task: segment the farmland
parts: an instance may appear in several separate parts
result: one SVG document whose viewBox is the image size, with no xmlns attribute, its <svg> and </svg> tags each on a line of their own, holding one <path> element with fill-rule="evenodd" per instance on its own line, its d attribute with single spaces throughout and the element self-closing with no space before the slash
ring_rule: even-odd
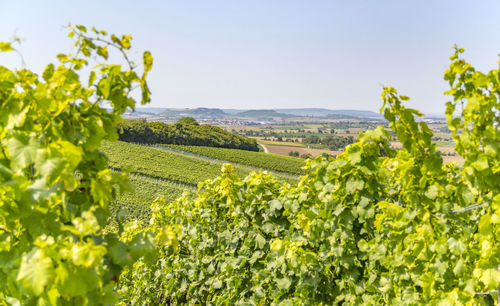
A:
<svg viewBox="0 0 500 306">
<path fill-rule="evenodd" d="M 242 150 L 206 147 L 198 146 L 185 146 L 167 145 L 171 148 L 182 151 L 194 153 L 199 155 L 206 156 L 220 160 L 256 167 L 263 170 L 270 170 L 282 172 L 286 172 L 296 174 L 303 174 L 306 172 L 302 169 L 305 165 L 304 160 L 291 157 L 287 157 L 271 154 L 266 154 Z"/>
<path fill-rule="evenodd" d="M 147 223 L 151 217 L 151 213 L 150 206 L 158 197 L 163 196 L 167 202 L 169 202 L 179 197 L 185 192 L 193 192 L 197 189 L 190 185 L 172 182 L 156 178 L 152 178 L 144 175 L 136 174 L 129 174 L 129 178 L 132 185 L 133 189 L 119 196 L 116 203 L 113 204 L 111 208 L 112 217 L 110 221 L 114 226 L 117 222 L 121 222 L 118 218 L 121 209 L 125 216 L 126 221 L 136 220 Z"/>
<path fill-rule="evenodd" d="M 171 152 L 157 148 L 122 142 L 106 142 L 102 148 L 103 152 L 109 157 L 110 161 L 109 166 L 116 169 L 123 169 L 130 168 L 132 173 L 141 174 L 153 178 L 163 179 L 168 181 L 196 186 L 198 182 L 213 178 L 220 174 L 220 165 L 210 161 Z M 249 172 L 242 169 L 237 169 L 236 174 L 240 176 L 244 176 Z"/>
<path fill-rule="evenodd" d="M 356 140 L 359 134 L 380 125 L 387 128 L 387 122 L 379 119 L 368 120 L 360 118 L 341 119 L 331 120 L 318 117 L 285 123 L 269 121 L 266 125 L 231 125 L 223 126 L 228 130 L 249 137 L 255 138 L 261 146 L 265 146 L 268 152 L 279 155 L 288 156 L 292 153 L 298 153 L 299 156 L 306 155 L 318 156 L 324 153 L 335 156 L 342 152 L 344 148 L 336 149 L 329 148 L 326 141 L 323 143 L 321 139 L 326 139 L 330 137 L 342 137 L 346 138 L 351 137 Z M 451 132 L 448 128 L 442 117 L 437 119 L 426 119 L 429 127 L 433 133 L 433 141 L 437 146 L 439 151 L 443 152 L 443 158 L 446 163 L 453 161 L 462 163 L 463 159 L 457 155 L 453 148 L 455 144 L 452 138 Z M 396 139 L 390 143 L 393 148 L 401 148 L 401 144 Z M 312 144 L 310 140 L 315 138 L 320 140 Z"/>
<path fill-rule="evenodd" d="M 326 154 L 324 153 L 334 156 L 336 156 L 343 151 L 334 151 L 322 149 L 317 149 L 295 146 L 273 145 L 266 144 L 265 146 L 269 153 L 286 156 L 290 156 L 290 152 L 298 152 L 299 156 L 311 154 L 314 158 L 319 155 Z"/>
<path fill-rule="evenodd" d="M 110 159 L 110 167 L 117 170 L 127 169 L 131 170 L 131 181 L 134 188 L 134 192 L 127 192 L 119 197 L 118 204 L 113 210 L 114 217 L 118 212 L 119 208 L 126 210 L 128 218 L 132 216 L 141 220 L 147 220 L 151 213 L 148 206 L 157 196 L 162 195 L 166 196 L 166 202 L 170 201 L 181 195 L 185 191 L 191 192 L 195 190 L 198 183 L 218 176 L 223 163 L 228 162 L 234 164 L 236 176 L 243 177 L 252 171 L 268 170 L 273 172 L 284 181 L 293 182 L 297 180 L 297 176 L 305 173 L 303 168 L 305 164 L 304 159 L 287 156 L 293 153 L 303 156 L 317 156 L 325 153 L 335 157 L 344 150 L 337 150 L 333 151 L 316 144 L 308 145 L 302 143 L 304 133 L 311 137 L 327 137 L 329 134 L 342 137 L 353 135 L 357 138 L 359 134 L 352 134 L 353 131 L 362 132 L 371 127 L 372 123 L 342 121 L 341 123 L 332 123 L 328 126 L 317 124 L 277 125 L 251 129 L 252 133 L 259 133 L 260 137 L 256 137 L 269 154 L 242 150 L 196 146 L 170 145 L 161 145 L 157 147 L 140 145 L 122 142 L 106 142 L 102 149 Z M 435 134 L 434 138 L 439 150 L 444 153 L 443 158 L 445 163 L 452 161 L 463 162 L 462 158 L 455 155 L 452 147 L 448 143 L 451 136 L 442 124 L 429 124 Z M 401 143 L 393 140 L 391 147 L 401 150 Z M 290 138 L 278 138 L 285 135 L 279 133 L 285 133 Z"/>
<path fill-rule="evenodd" d="M 175 153 L 161 149 L 123 142 L 105 142 L 102 147 L 102 151 L 109 157 L 109 166 L 117 171 L 126 169 L 130 171 L 130 179 L 133 189 L 119 196 L 116 203 L 112 208 L 112 216 L 111 221 L 115 222 L 121 208 L 126 211 L 126 219 L 135 219 L 147 222 L 151 216 L 150 205 L 160 195 L 166 196 L 166 200 L 170 201 L 178 197 L 185 191 L 190 192 L 195 190 L 199 182 L 217 177 L 220 173 L 221 165 L 210 161 Z M 236 169 L 236 173 L 241 176 L 247 175 L 249 171 L 242 169 Z"/>
<path fill-rule="evenodd" d="M 112 207 L 112 215 L 111 222 L 116 222 L 121 209 L 125 214 L 127 220 L 135 219 L 146 222 L 151 216 L 150 204 L 159 196 L 164 196 L 166 202 L 170 202 L 186 192 L 190 193 L 195 191 L 199 182 L 217 177 L 221 174 L 221 168 L 224 163 L 228 162 L 234 165 L 236 175 L 243 178 L 252 171 L 271 170 L 284 181 L 291 182 L 297 181 L 298 175 L 305 173 L 302 168 L 305 164 L 303 159 L 295 158 L 242 150 L 207 147 L 183 146 L 155 147 L 117 141 L 119 142 L 105 142 L 101 149 L 109 157 L 109 166 L 116 171 L 128 170 L 133 189 L 119 196 L 116 203 Z"/>
</svg>

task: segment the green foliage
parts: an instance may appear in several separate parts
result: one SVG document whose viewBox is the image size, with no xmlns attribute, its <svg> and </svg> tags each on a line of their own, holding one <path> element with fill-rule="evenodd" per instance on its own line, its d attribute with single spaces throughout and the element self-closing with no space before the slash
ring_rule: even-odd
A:
<svg viewBox="0 0 500 306">
<path fill-rule="evenodd" d="M 115 169 L 129 170 L 134 173 L 162 180 L 189 185 L 197 187 L 198 183 L 205 180 L 214 178 L 220 175 L 220 164 L 192 156 L 179 154 L 164 149 L 117 141 L 119 142 L 104 142 L 101 149 L 109 158 L 109 166 Z M 242 177 L 248 174 L 250 171 L 237 170 L 237 174 Z"/>
<path fill-rule="evenodd" d="M 150 206 L 157 197 L 162 196 L 167 203 L 172 201 L 181 196 L 185 191 L 189 192 L 196 191 L 197 185 L 200 181 L 214 178 L 220 175 L 220 165 L 215 163 L 188 156 L 173 153 L 162 149 L 123 142 L 104 142 L 100 149 L 109 159 L 109 166 L 116 170 L 128 170 L 132 189 L 118 196 L 116 202 L 111 205 L 110 226 L 115 229 L 124 220 L 135 220 L 144 225 L 148 224 L 151 217 L 151 211 Z M 239 174 L 244 177 L 249 172 L 240 170 Z"/>
<path fill-rule="evenodd" d="M 207 191 L 198 193 L 199 197 L 194 201 L 188 197 L 182 197 L 170 204 L 159 202 L 154 206 L 152 222 L 160 226 L 170 224 L 175 219 L 178 224 L 182 225 L 183 241 L 176 255 L 166 257 L 156 263 L 156 270 L 152 271 L 139 263 L 130 272 L 129 276 L 122 279 L 125 294 L 134 301 L 144 301 L 150 303 L 159 299 L 159 292 L 172 303 L 182 303 L 198 301 L 208 301 L 207 297 L 222 294 L 219 303 L 224 302 L 223 295 L 234 296 L 234 301 L 240 298 L 238 290 L 250 286 L 253 267 L 260 266 L 259 259 L 263 256 L 266 243 L 266 234 L 262 228 L 266 228 L 270 235 L 276 235 L 286 227 L 272 224 L 280 218 L 274 215 L 277 207 L 270 205 L 270 201 L 276 197 L 282 184 L 268 174 L 252 173 L 242 182 L 233 172 L 229 165 L 223 169 L 223 176 L 203 184 L 202 189 Z M 233 282 L 238 288 L 230 289 L 225 281 Z M 244 248 L 245 258 L 236 252 Z M 207 205 L 209 201 L 215 205 Z M 137 277 L 144 281 L 136 281 Z"/>
<path fill-rule="evenodd" d="M 197 121 L 194 118 L 190 117 L 182 117 L 175 123 L 176 127 L 181 127 L 185 125 L 193 125 L 197 126 L 199 125 Z"/>
<path fill-rule="evenodd" d="M 312 154 L 306 153 L 308 154 L 304 154 L 300 155 L 300 158 L 307 159 L 311 159 L 313 158 Z"/>
<path fill-rule="evenodd" d="M 69 35 L 74 41 L 74 53 L 58 55 L 59 65 L 48 64 L 41 77 L 26 69 L 12 70 L 0 65 L 0 303 L 31 305 L 80 304 L 96 303 L 109 304 L 116 302 L 118 297 L 114 288 L 123 266 L 130 264 L 140 257 L 151 259 L 155 252 L 154 241 L 150 239 L 151 232 L 126 232 L 126 237 L 102 231 L 109 214 L 109 203 L 114 200 L 118 191 L 126 190 L 129 185 L 125 176 L 107 169 L 107 157 L 98 151 L 102 140 L 114 140 L 118 138 L 115 126 L 121 119 L 120 115 L 128 108 L 134 108 L 135 102 L 129 95 L 133 87 L 139 87 L 142 93 L 142 103 L 148 102 L 149 96 L 146 81 L 147 71 L 151 69 L 152 59 L 149 53 L 145 53 L 144 72 L 139 77 L 124 50 L 130 48 L 130 36 L 124 36 L 120 41 L 108 41 L 105 31 L 89 30 L 82 26 L 71 27 Z M 119 65 L 102 64 L 94 69 L 89 61 L 95 57 L 108 58 L 107 47 L 115 48 L 124 54 L 130 68 L 125 69 Z M 90 71 L 88 82 L 80 79 L 79 71 L 84 68 Z M 11 44 L 1 42 L 0 51 L 13 51 Z M 109 113 L 102 105 L 111 105 Z"/>
<path fill-rule="evenodd" d="M 394 88 L 384 88 L 382 110 L 393 133 L 403 145 L 401 150 L 390 149 L 391 133 L 382 126 L 359 135 L 359 142 L 351 145 L 333 161 L 319 157 L 307 163 L 307 173 L 296 186 L 280 183 L 270 175 L 253 173 L 242 180 L 233 173 L 230 166 L 224 166 L 223 176 L 205 183 L 194 198 L 182 197 L 168 204 L 159 202 L 153 206 L 152 224 L 159 228 L 179 223 L 174 233 L 182 240 L 176 253 L 165 253 L 151 269 L 138 262 L 124 273 L 120 281 L 121 292 L 132 303 L 173 303 L 243 305 L 282 304 L 286 305 L 379 304 L 422 304 L 427 305 L 492 304 L 497 295 L 475 295 L 497 290 L 500 283 L 499 261 L 500 186 L 499 163 L 500 69 L 484 74 L 478 72 L 458 57 L 459 49 L 444 77 L 451 82 L 453 101 L 447 104 L 447 118 L 456 143 L 456 150 L 465 160 L 463 168 L 453 163 L 445 165 L 431 140 L 432 132 L 424 122 L 416 120 L 420 113 L 403 105 L 408 98 L 398 94 Z M 463 101 L 465 105 L 461 113 L 456 114 L 456 104 Z M 474 204 L 480 209 L 462 210 Z"/>
<path fill-rule="evenodd" d="M 193 153 L 199 155 L 206 156 L 220 160 L 251 166 L 263 169 L 298 174 L 305 174 L 304 168 L 305 164 L 304 161 L 296 158 L 276 155 L 272 154 L 266 154 L 258 152 L 252 152 L 243 150 L 233 149 L 217 148 L 197 146 L 168 145 L 168 147 L 178 150 Z"/>
<path fill-rule="evenodd" d="M 213 160 L 207 158 L 194 156 L 190 153 L 185 153 L 178 151 L 173 151 L 155 147 L 150 147 L 118 141 L 119 142 L 104 142 L 100 149 L 108 156 L 110 167 L 116 170 L 123 169 L 128 169 L 133 189 L 118 196 L 111 209 L 111 222 L 114 228 L 122 217 L 128 220 L 137 220 L 144 224 L 148 224 L 151 216 L 150 204 L 159 196 L 164 196 L 164 200 L 168 203 L 182 195 L 184 191 L 191 192 L 196 191 L 199 182 L 219 176 L 222 162 Z M 236 164 L 235 173 L 241 177 L 248 175 L 250 171 L 257 170 L 257 168 L 251 168 L 245 165 Z M 227 150 L 232 151 L 236 154 L 257 154 L 249 151 L 203 147 L 189 147 L 193 148 L 204 148 L 215 151 L 219 150 L 223 153 Z M 290 182 L 296 182 L 297 178 L 290 175 L 282 174 L 278 179 Z M 274 165 L 282 165 L 288 160 L 279 158 L 280 163 Z"/>
<path fill-rule="evenodd" d="M 216 176 L 218 166 L 203 159 L 131 144 L 106 142 L 101 150 L 103 140 L 117 140 L 116 124 L 125 110 L 136 105 L 129 92 L 137 85 L 142 91 L 142 104 L 150 99 L 145 75 L 153 66 L 150 52 L 143 53 L 144 72 L 140 77 L 125 51 L 131 48 L 131 35 L 109 36 L 103 31 L 75 26 L 68 35 L 75 40 L 75 54 L 58 54 L 59 65 L 48 64 L 41 77 L 25 69 L 11 70 L 0 65 L 0 303 L 5 304 L 139 304 L 284 304 L 288 305 L 377 304 L 492 304 L 500 282 L 499 264 L 500 208 L 500 69 L 481 74 L 459 57 L 463 50 L 457 48 L 445 77 L 452 87 L 447 93 L 454 99 L 447 103 L 447 121 L 456 144 L 455 149 L 465 160 L 462 168 L 453 163 L 445 165 L 432 140 L 432 132 L 425 123 L 416 119 L 421 113 L 402 104 L 410 98 L 398 94 L 394 88 L 384 88 L 382 110 L 392 132 L 402 144 L 401 150 L 390 149 L 391 133 L 382 126 L 359 135 L 359 143 L 352 144 L 334 160 L 316 159 L 307 161 L 307 173 L 297 185 L 285 183 L 266 173 L 235 172 L 231 165 L 223 165 L 222 176 L 201 183 L 195 197 L 186 194 L 171 202 L 165 196 L 153 203 L 150 224 L 116 222 L 116 232 L 105 232 L 111 205 L 119 192 L 130 188 L 125 176 L 108 168 L 108 154 L 113 168 L 125 169 L 135 166 L 138 175 L 193 185 L 198 181 Z M 89 60 L 95 56 L 109 58 L 108 46 L 117 50 L 124 56 L 129 68 L 103 64 L 91 70 Z M 238 156 L 234 152 L 200 148 L 225 160 Z M 89 81 L 82 84 L 78 71 L 90 68 Z M 0 43 L 0 52 L 13 51 L 12 43 Z M 198 126 L 188 119 L 179 124 L 180 128 Z M 151 166 L 161 160 L 166 161 L 165 167 Z M 297 159 L 282 157 L 288 162 Z"/>
<path fill-rule="evenodd" d="M 145 120 L 128 120 L 123 122 L 117 126 L 119 133 L 119 139 L 123 141 L 147 144 L 166 144 L 187 145 L 204 146 L 239 149 L 254 151 L 258 151 L 258 146 L 255 139 L 247 138 L 240 135 L 230 133 L 218 127 L 206 124 L 200 125 L 192 117 L 183 117 L 174 124 L 166 124 L 159 122 L 148 122 Z"/>
<path fill-rule="evenodd" d="M 342 149 L 348 145 L 353 143 L 355 139 L 351 136 L 346 137 L 338 136 L 328 136 L 324 137 L 312 136 L 308 136 L 302 140 L 302 143 L 307 144 L 311 144 L 320 145 L 328 148 L 329 149 L 334 151 Z"/>
<path fill-rule="evenodd" d="M 129 179 L 133 190 L 124 193 L 118 196 L 116 202 L 111 205 L 111 225 L 115 227 L 121 222 L 125 220 L 135 220 L 139 221 L 143 224 L 148 224 L 151 217 L 151 211 L 150 207 L 156 198 L 163 196 L 167 203 L 179 198 L 185 192 L 193 192 L 197 189 L 191 185 L 168 181 L 167 179 L 159 178 L 152 178 L 142 174 L 129 174 Z"/>
</svg>

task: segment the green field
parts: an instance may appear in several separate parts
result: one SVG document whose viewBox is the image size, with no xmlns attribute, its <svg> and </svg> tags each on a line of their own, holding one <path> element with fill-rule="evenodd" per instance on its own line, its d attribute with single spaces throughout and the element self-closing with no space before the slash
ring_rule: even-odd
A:
<svg viewBox="0 0 500 306">
<path fill-rule="evenodd" d="M 120 195 L 117 201 L 112 207 L 112 222 L 116 220 L 120 210 L 125 210 L 127 219 L 135 219 L 146 222 L 151 217 L 150 206 L 156 198 L 163 195 L 168 203 L 181 196 L 184 191 L 190 192 L 195 191 L 199 182 L 214 178 L 220 175 L 222 164 L 229 162 L 233 164 L 236 174 L 242 178 L 248 175 L 251 171 L 266 170 L 281 171 L 287 173 L 277 173 L 278 177 L 287 182 L 295 182 L 304 165 L 304 161 L 300 159 L 284 157 L 267 154 L 241 150 L 204 147 L 173 146 L 169 148 L 153 147 L 118 141 L 103 143 L 102 150 L 109 158 L 109 166 L 116 171 L 128 169 L 131 184 L 134 190 Z M 204 156 L 193 156 L 193 152 Z M 178 151 L 171 151 L 174 147 Z"/>
<path fill-rule="evenodd" d="M 168 147 L 181 151 L 188 152 L 221 160 L 250 166 L 266 170 L 285 172 L 295 174 L 304 174 L 305 172 L 303 168 L 305 164 L 304 160 L 298 158 L 282 156 L 242 150 L 232 149 L 215 148 L 211 147 L 193 146 L 168 145 Z"/>
<path fill-rule="evenodd" d="M 165 195 L 168 203 L 178 197 L 185 191 L 194 191 L 198 183 L 208 179 L 212 179 L 220 175 L 221 164 L 186 155 L 178 154 L 163 149 L 117 141 L 119 142 L 105 142 L 102 147 L 102 151 L 109 157 L 109 166 L 116 170 L 131 169 L 130 180 L 134 190 L 119 196 L 116 204 L 112 208 L 112 218 L 116 218 L 120 209 L 125 209 L 127 219 L 149 220 L 151 213 L 149 207 L 158 196 Z M 250 172 L 243 169 L 236 168 L 234 172 L 242 178 Z"/>
<path fill-rule="evenodd" d="M 221 164 L 187 155 L 179 154 L 162 149 L 123 142 L 107 142 L 102 147 L 103 152 L 110 158 L 109 166 L 116 169 L 120 169 L 131 168 L 133 173 L 141 174 L 153 178 L 163 179 L 168 181 L 196 186 L 200 182 L 220 175 Z M 238 168 L 234 170 L 238 176 L 244 176 L 250 172 Z"/>
<path fill-rule="evenodd" d="M 135 219 L 144 222 L 148 222 L 151 217 L 151 212 L 150 207 L 155 199 L 161 196 L 165 197 L 166 203 L 170 202 L 179 197 L 185 192 L 189 192 L 196 191 L 196 188 L 191 186 L 160 179 L 147 177 L 147 176 L 136 174 L 129 174 L 130 181 L 133 187 L 133 191 L 125 193 L 119 196 L 118 201 L 112 205 L 111 210 L 113 218 L 117 217 L 120 209 L 125 211 L 127 220 Z M 113 222 L 117 221 L 116 219 L 111 221 Z"/>
<path fill-rule="evenodd" d="M 306 147 L 305 145 L 300 142 L 296 142 L 278 141 L 271 141 L 259 139 L 258 142 L 259 144 L 268 145 L 282 146 L 293 147 L 302 147 L 302 148 Z"/>
</svg>

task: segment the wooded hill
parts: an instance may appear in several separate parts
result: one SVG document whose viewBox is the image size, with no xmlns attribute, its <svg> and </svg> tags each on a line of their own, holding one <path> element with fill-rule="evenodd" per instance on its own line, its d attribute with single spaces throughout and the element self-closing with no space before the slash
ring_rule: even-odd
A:
<svg viewBox="0 0 500 306">
<path fill-rule="evenodd" d="M 145 120 L 126 120 L 118 125 L 117 128 L 119 135 L 119 140 L 129 142 L 149 144 L 167 144 L 186 145 L 203 146 L 227 148 L 240 149 L 252 151 L 258 151 L 258 146 L 255 140 L 239 135 L 228 132 L 218 127 L 206 124 L 200 124 L 190 117 L 185 117 L 180 119 L 174 124 L 167 124 L 159 122 L 148 122 Z"/>
</svg>

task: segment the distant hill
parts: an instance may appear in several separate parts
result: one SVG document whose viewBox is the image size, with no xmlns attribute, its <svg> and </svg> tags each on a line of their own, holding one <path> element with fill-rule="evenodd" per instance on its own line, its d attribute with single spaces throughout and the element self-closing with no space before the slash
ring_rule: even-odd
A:
<svg viewBox="0 0 500 306">
<path fill-rule="evenodd" d="M 146 112 L 141 110 L 141 111 L 136 110 L 132 112 L 132 111 L 127 110 L 124 114 L 127 115 L 132 115 L 132 114 L 136 116 L 143 115 L 154 115 L 157 113 L 150 112 Z"/>
<path fill-rule="evenodd" d="M 374 118 L 382 118 L 383 116 L 379 113 L 371 111 L 357 110 L 333 110 L 334 114 L 340 114 L 344 115 L 357 117 Z"/>
<path fill-rule="evenodd" d="M 225 112 L 220 109 L 216 108 L 200 108 L 188 109 L 190 108 L 182 109 L 174 109 L 170 108 L 164 110 L 161 114 L 167 117 L 182 117 L 205 118 L 221 118 L 227 115 Z"/>
<path fill-rule="evenodd" d="M 347 117 L 380 118 L 383 117 L 378 113 L 372 111 L 358 110 L 336 110 L 320 108 L 298 108 L 296 109 L 274 109 L 275 111 L 289 115 L 300 116 L 326 117 L 331 115 L 343 115 Z M 340 116 L 333 116 L 338 117 Z"/>
<path fill-rule="evenodd" d="M 167 108 L 163 108 L 145 107 L 136 107 L 135 112 L 153 114 L 159 114 L 165 111 L 166 109 Z"/>
<path fill-rule="evenodd" d="M 224 113 L 238 117 L 255 117 L 259 116 L 260 118 L 277 117 L 289 117 L 293 116 L 300 117 L 304 116 L 311 117 L 319 117 L 342 118 L 382 118 L 382 115 L 376 112 L 361 110 L 337 110 L 321 108 L 292 108 L 288 109 L 265 109 L 259 110 L 237 109 L 221 109 Z"/>
<path fill-rule="evenodd" d="M 249 110 L 237 113 L 232 116 L 247 118 L 283 118 L 290 117 L 289 115 L 275 111 L 276 110 L 269 110 L 265 109 L 267 110 Z"/>
<path fill-rule="evenodd" d="M 276 109 L 274 110 L 285 114 L 297 116 L 308 116 L 321 117 L 325 116 L 334 112 L 333 110 L 320 108 L 295 108 L 291 109 Z"/>
<path fill-rule="evenodd" d="M 247 109 L 222 109 L 222 111 L 223 111 L 227 114 L 232 115 L 243 112 L 249 110 Z"/>
<path fill-rule="evenodd" d="M 305 116 L 310 117 L 348 118 L 372 118 L 381 119 L 382 115 L 376 112 L 364 110 L 338 110 L 322 108 L 300 108 L 278 109 L 230 109 L 208 108 L 201 107 L 199 108 L 152 108 L 142 107 L 136 109 L 135 114 L 146 114 L 161 115 L 170 118 L 192 117 L 198 119 L 209 119 L 233 117 L 250 118 L 285 118 L 294 116 L 299 117 Z"/>
</svg>

